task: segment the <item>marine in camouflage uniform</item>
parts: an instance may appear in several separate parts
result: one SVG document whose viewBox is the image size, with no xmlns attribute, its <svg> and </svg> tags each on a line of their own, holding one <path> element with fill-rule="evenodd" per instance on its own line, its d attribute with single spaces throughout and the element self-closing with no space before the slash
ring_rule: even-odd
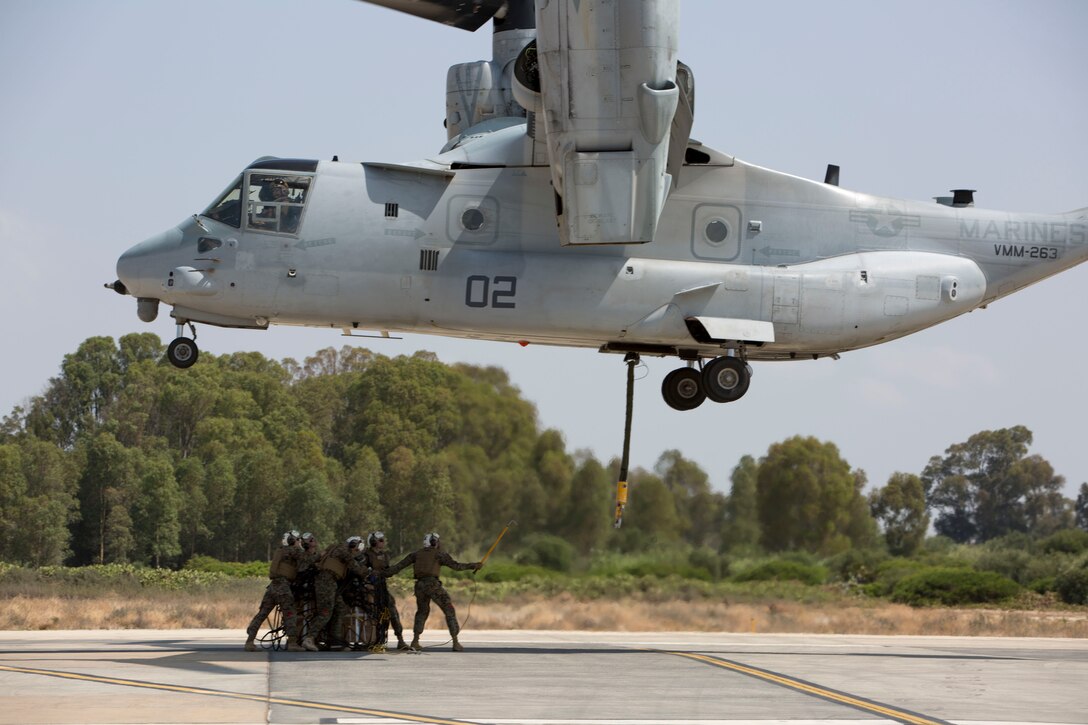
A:
<svg viewBox="0 0 1088 725">
<path fill-rule="evenodd" d="M 377 573 L 389 568 L 390 563 L 386 539 L 383 532 L 377 531 L 370 534 L 367 541 L 368 546 L 361 556 L 361 562 Z M 406 650 L 410 648 L 403 638 L 403 628 L 394 596 L 384 581 L 379 581 L 375 587 L 384 588 L 384 597 L 390 624 L 398 641 L 398 650 Z"/>
<path fill-rule="evenodd" d="M 282 545 L 276 549 L 269 567 L 270 582 L 267 587 L 258 611 L 247 627 L 247 639 L 245 645 L 247 651 L 256 651 L 255 639 L 261 625 L 276 606 L 280 607 L 283 618 L 283 627 L 288 639 L 287 650 L 292 651 L 302 651 L 298 638 L 298 621 L 296 605 L 291 583 L 295 579 L 303 553 L 297 532 L 287 532 L 284 536 Z"/>
<path fill-rule="evenodd" d="M 366 566 L 356 562 L 355 557 L 362 544 L 362 537 L 352 536 L 345 543 L 329 545 L 316 564 L 318 570 L 315 580 L 315 594 L 317 613 L 312 623 L 312 628 L 302 642 L 303 647 L 312 651 L 318 651 L 313 637 L 322 631 L 333 617 L 333 613 L 337 603 L 338 586 L 350 571 L 365 579 L 370 573 Z"/>
<path fill-rule="evenodd" d="M 410 648 L 418 651 L 422 649 L 418 639 L 423 631 L 430 612 L 430 604 L 433 600 L 443 610 L 452 639 L 452 649 L 457 652 L 464 651 L 458 640 L 459 627 L 454 606 L 439 578 L 441 566 L 445 566 L 455 570 L 480 570 L 482 562 L 462 563 L 455 561 L 447 552 L 440 550 L 439 534 L 431 533 L 424 536 L 424 548 L 409 554 L 396 564 L 382 572 L 383 576 L 393 576 L 409 565 L 413 566 L 415 581 L 414 591 L 417 603 L 413 629 L 415 634 Z"/>
<path fill-rule="evenodd" d="M 298 571 L 293 587 L 299 620 L 300 636 L 305 633 L 305 620 L 307 616 L 306 605 L 313 602 L 314 580 L 316 573 L 316 565 L 323 553 L 318 547 L 318 543 L 313 533 L 307 532 L 302 535 L 301 542 L 303 551 L 299 562 Z"/>
</svg>

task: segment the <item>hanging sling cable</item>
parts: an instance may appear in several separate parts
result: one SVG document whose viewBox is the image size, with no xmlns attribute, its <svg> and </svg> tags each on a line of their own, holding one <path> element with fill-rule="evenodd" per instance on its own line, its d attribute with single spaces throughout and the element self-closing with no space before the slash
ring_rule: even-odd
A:
<svg viewBox="0 0 1088 725">
<path fill-rule="evenodd" d="M 624 512 L 628 498 L 628 476 L 630 441 L 633 412 L 634 374 L 635 368 L 640 361 L 638 353 L 629 353 L 623 358 L 628 367 L 627 374 L 626 399 L 626 413 L 622 459 L 616 490 L 616 504 L 614 525 L 617 529 L 621 527 Z"/>
</svg>

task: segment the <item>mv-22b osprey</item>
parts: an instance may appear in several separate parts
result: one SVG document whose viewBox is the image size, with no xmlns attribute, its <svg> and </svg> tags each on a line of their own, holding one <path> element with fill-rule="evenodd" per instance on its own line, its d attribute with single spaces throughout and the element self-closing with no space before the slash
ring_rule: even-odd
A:
<svg viewBox="0 0 1088 725">
<path fill-rule="evenodd" d="M 822 183 L 753 166 L 692 140 L 694 75 L 677 57 L 678 0 L 372 0 L 378 4 L 472 31 L 493 19 L 493 60 L 453 65 L 447 74 L 446 144 L 437 155 L 407 164 L 262 158 L 247 167 L 205 211 L 123 253 L 117 264 L 118 281 L 106 286 L 137 297 L 139 318 L 151 322 L 161 301 L 172 306 L 178 334 L 167 355 L 180 368 L 193 364 L 199 351 L 182 326 L 197 323 L 262 330 L 273 324 L 433 334 L 467 338 L 594 348 L 602 352 L 674 356 L 685 363 L 663 379 L 663 398 L 675 410 L 737 400 L 748 390 L 752 360 L 817 359 L 895 339 L 969 312 L 1088 258 L 1088 208 L 1051 217 L 978 210 L 968 189 L 925 203 L 877 197 L 841 189 L 833 165 Z"/>
</svg>

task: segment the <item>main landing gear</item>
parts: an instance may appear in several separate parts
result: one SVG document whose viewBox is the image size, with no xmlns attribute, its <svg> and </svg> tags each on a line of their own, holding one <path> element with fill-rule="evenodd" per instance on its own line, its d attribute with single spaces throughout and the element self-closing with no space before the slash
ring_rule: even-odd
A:
<svg viewBox="0 0 1088 725">
<path fill-rule="evenodd" d="M 700 406 L 708 397 L 712 402 L 723 403 L 732 402 L 739 399 L 747 392 L 750 382 L 752 370 L 741 358 L 730 356 L 716 357 L 704 365 L 700 358 L 698 370 L 694 366 L 694 361 L 689 361 L 688 366 L 674 370 L 665 377 L 662 384 L 662 395 L 666 403 L 676 410 L 690 410 Z"/>
<path fill-rule="evenodd" d="M 175 367 L 184 369 L 192 366 L 198 359 L 199 351 L 195 341 L 197 335 L 192 322 L 188 323 L 192 334 L 192 339 L 183 336 L 185 322 L 178 322 L 176 332 L 177 336 L 169 345 L 167 349 L 167 358 Z"/>
</svg>

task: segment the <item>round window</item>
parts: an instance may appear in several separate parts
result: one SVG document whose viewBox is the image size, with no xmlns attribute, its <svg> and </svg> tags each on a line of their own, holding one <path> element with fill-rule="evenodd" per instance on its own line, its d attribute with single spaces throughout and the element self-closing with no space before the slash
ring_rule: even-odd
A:
<svg viewBox="0 0 1088 725">
<path fill-rule="evenodd" d="M 476 208 L 471 208 L 464 211 L 461 218 L 461 223 L 466 230 L 473 231 L 477 231 L 483 226 L 485 219 L 483 212 Z"/>
<path fill-rule="evenodd" d="M 729 234 L 729 227 L 722 219 L 714 219 L 708 223 L 705 229 L 705 236 L 708 242 L 712 244 L 721 244 L 726 240 Z"/>
</svg>

